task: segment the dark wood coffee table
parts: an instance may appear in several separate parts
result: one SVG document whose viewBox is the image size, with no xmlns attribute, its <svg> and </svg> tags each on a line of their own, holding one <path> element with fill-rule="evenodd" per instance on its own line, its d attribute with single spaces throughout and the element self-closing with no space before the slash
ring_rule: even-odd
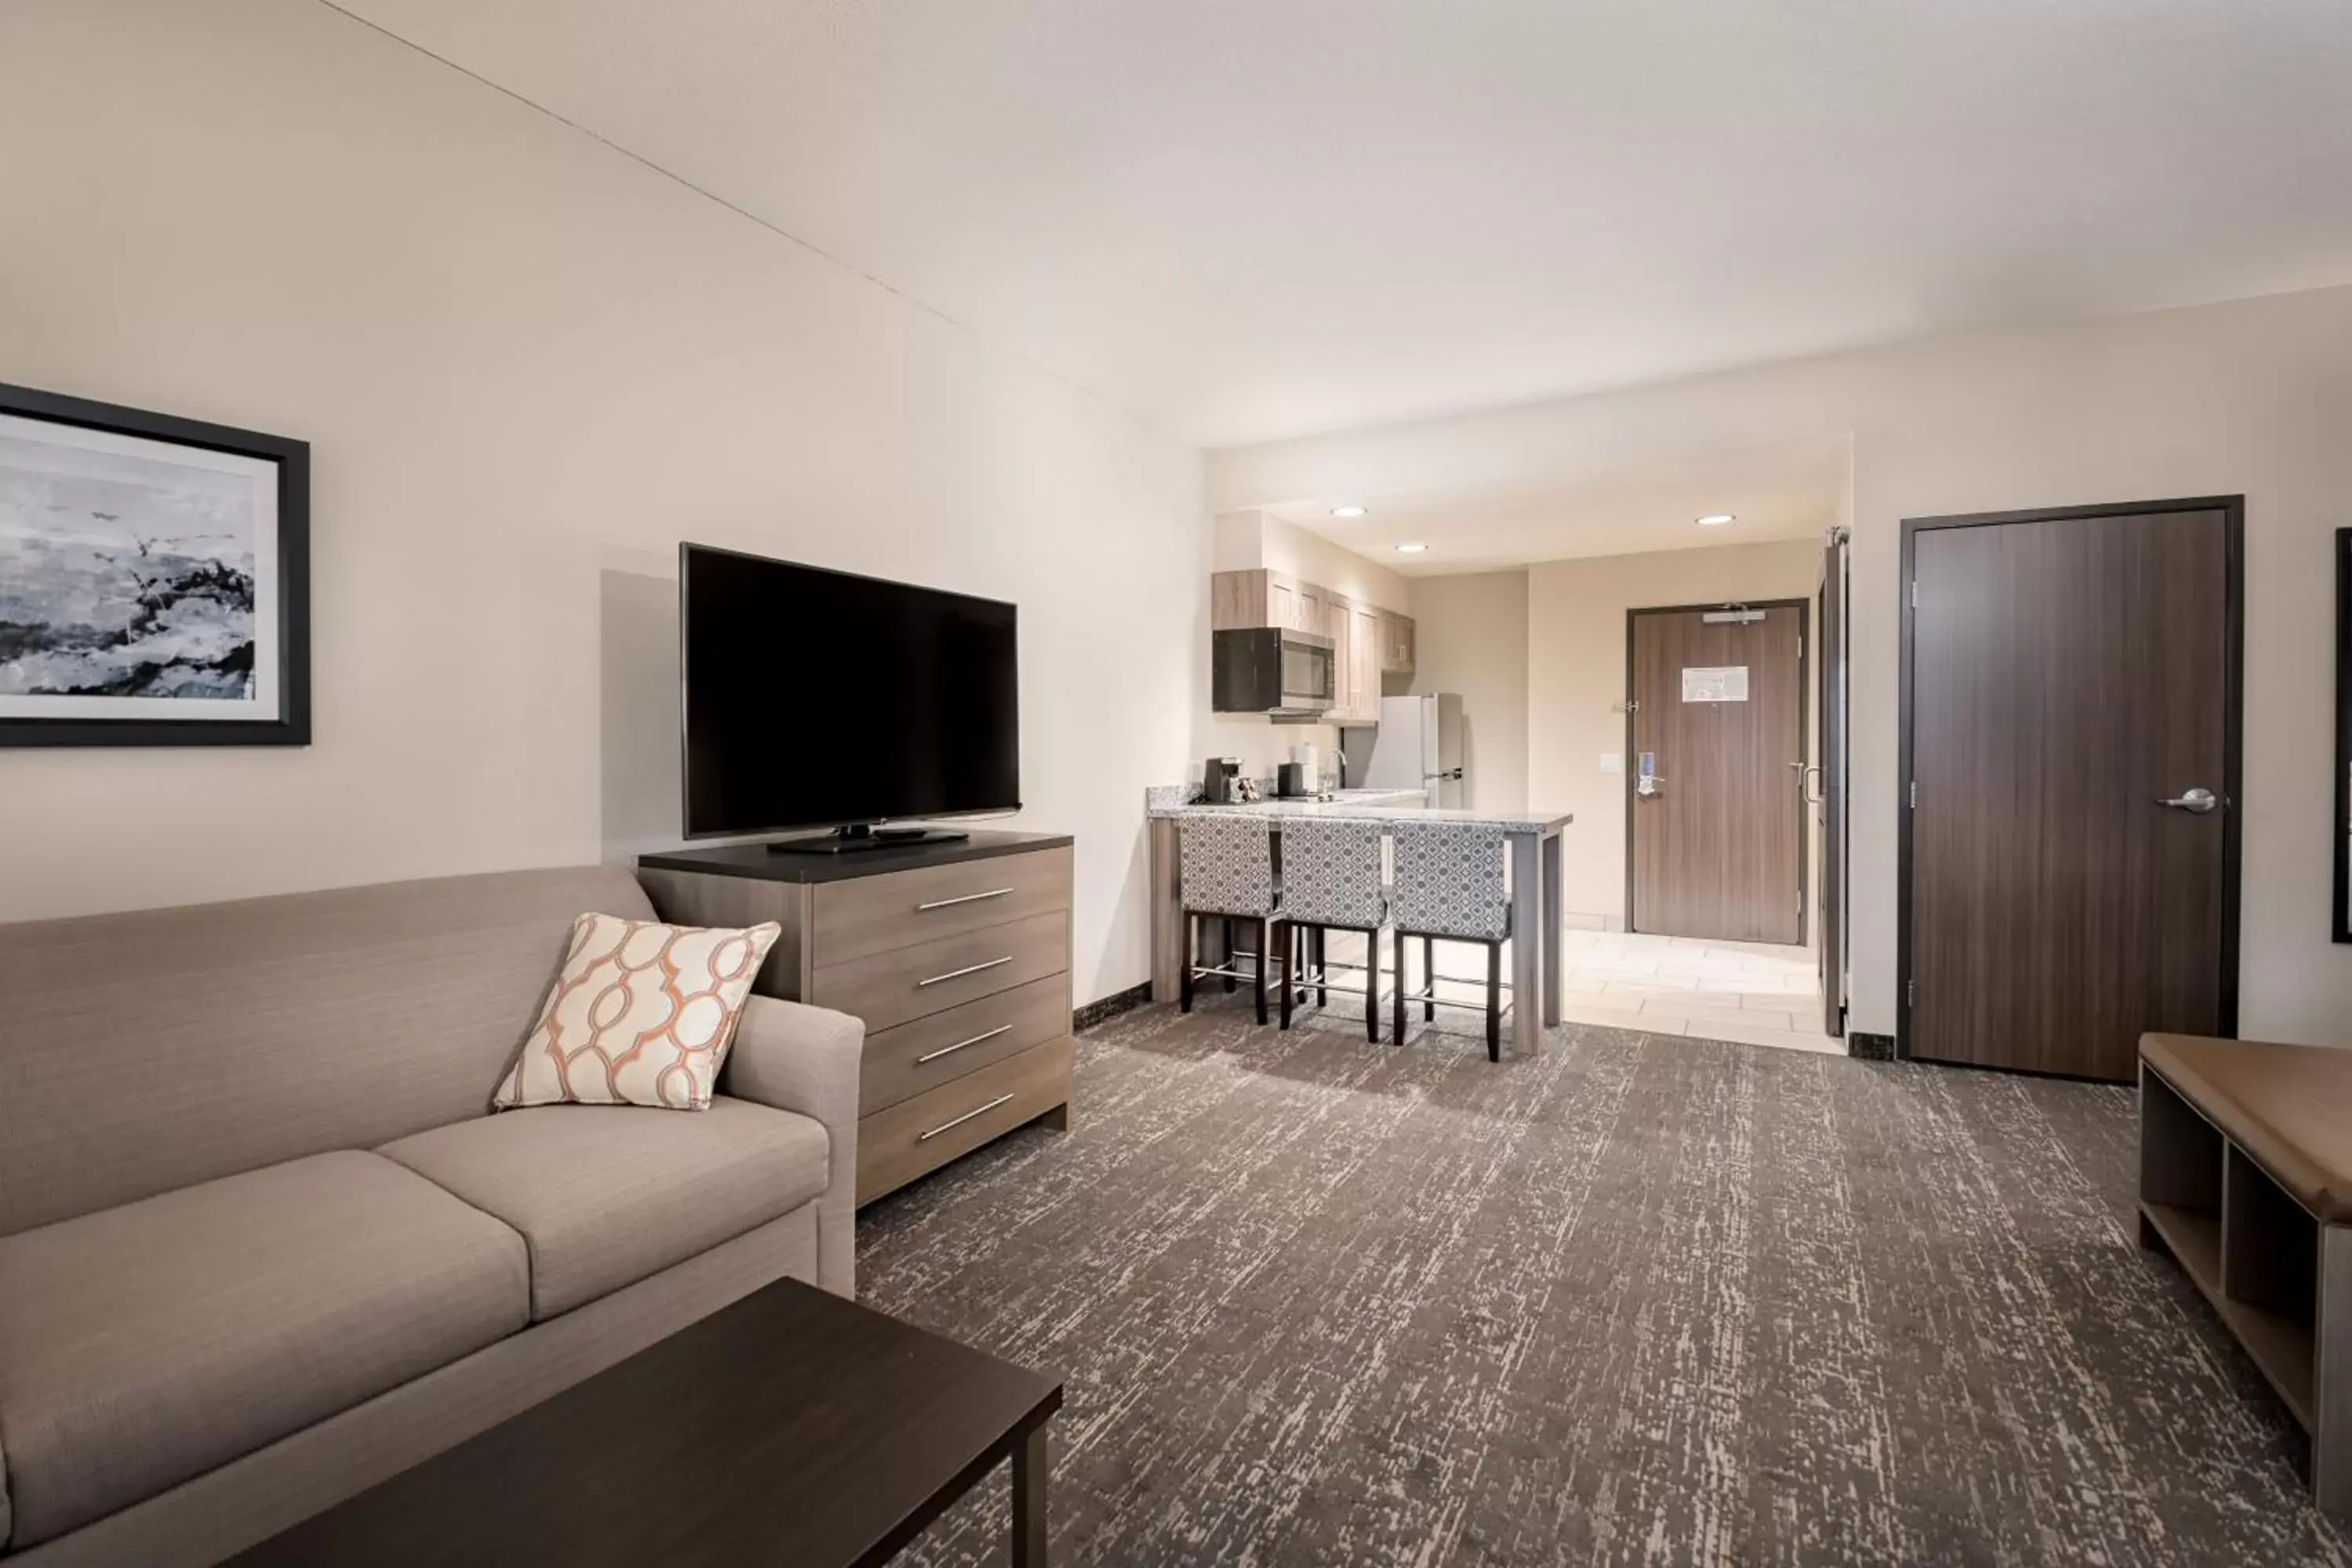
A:
<svg viewBox="0 0 2352 1568">
<path fill-rule="evenodd" d="M 1008 1456 L 1013 1461 L 1013 1562 L 1036 1568 L 1046 1563 L 1047 1422 L 1062 1402 L 1060 1383 L 794 1281 L 781 1281 L 231 1560 L 237 1564 L 396 1565 L 543 1563 L 646 1565 L 790 1564 L 803 1568 L 883 1563 Z"/>
</svg>

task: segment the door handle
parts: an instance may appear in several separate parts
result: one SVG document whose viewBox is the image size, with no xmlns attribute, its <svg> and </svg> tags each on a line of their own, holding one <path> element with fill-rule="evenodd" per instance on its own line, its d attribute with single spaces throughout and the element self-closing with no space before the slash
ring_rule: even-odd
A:
<svg viewBox="0 0 2352 1568">
<path fill-rule="evenodd" d="M 1823 771 L 1820 764 L 1804 764 L 1801 776 L 1801 793 L 1807 804 L 1820 804 L 1825 801 L 1825 792 L 1816 793 L 1816 786 L 1819 783 Z"/>
<path fill-rule="evenodd" d="M 2161 805 L 2199 815 L 2210 814 L 2218 808 L 2221 803 L 2212 792 L 2203 787 L 2193 787 L 2184 792 L 2180 796 L 2169 798 L 2158 797 L 2156 803 Z"/>
</svg>

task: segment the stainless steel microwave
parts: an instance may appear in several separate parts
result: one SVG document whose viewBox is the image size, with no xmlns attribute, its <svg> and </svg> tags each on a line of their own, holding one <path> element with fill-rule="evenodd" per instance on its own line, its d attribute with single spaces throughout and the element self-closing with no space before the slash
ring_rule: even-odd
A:
<svg viewBox="0 0 2352 1568">
<path fill-rule="evenodd" d="M 1278 719 L 1317 720 L 1327 713 L 1336 700 L 1335 644 L 1331 637 L 1280 627 L 1221 630 L 1213 633 L 1213 709 L 1219 713 L 1252 714 Z"/>
</svg>

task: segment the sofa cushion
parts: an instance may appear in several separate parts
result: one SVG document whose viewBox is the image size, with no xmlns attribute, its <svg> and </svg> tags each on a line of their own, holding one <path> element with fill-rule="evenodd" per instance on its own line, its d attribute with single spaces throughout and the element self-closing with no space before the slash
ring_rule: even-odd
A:
<svg viewBox="0 0 2352 1568">
<path fill-rule="evenodd" d="M 628 1104 L 658 1109 L 706 1110 L 755 976 L 782 929 L 772 921 L 744 929 L 686 927 L 591 912 L 576 918 L 565 959 L 515 1063 L 497 1089 L 493 1103 L 501 1108 L 571 1103 Z"/>
<path fill-rule="evenodd" d="M 134 1503 L 480 1349 L 523 1327 L 528 1319 L 528 1263 L 520 1236 L 393 1162 L 367 1152 L 341 1151 L 238 1174 L 0 1238 L 0 1434 L 15 1514 L 11 1545 L 27 1546 Z"/>
<path fill-rule="evenodd" d="M 531 1319 L 540 1321 L 562 1313 L 740 1235 L 822 1194 L 826 1184 L 829 1138 L 821 1121 L 720 1095 L 699 1115 L 677 1115 L 639 1108 L 563 1105 L 512 1110 L 435 1130 L 383 1145 L 383 1153 L 520 1231 L 530 1247 Z"/>
</svg>

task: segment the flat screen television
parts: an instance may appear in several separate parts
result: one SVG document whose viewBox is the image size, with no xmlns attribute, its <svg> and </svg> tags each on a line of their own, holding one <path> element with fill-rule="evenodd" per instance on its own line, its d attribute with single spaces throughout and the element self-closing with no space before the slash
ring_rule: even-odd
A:
<svg viewBox="0 0 2352 1568">
<path fill-rule="evenodd" d="M 876 828 L 892 821 L 1013 810 L 1020 806 L 1016 606 L 1006 603 L 689 543 L 680 545 L 684 834 L 688 839 L 824 827 L 836 833 L 782 842 L 777 847 L 835 849 L 954 835 Z"/>
</svg>

